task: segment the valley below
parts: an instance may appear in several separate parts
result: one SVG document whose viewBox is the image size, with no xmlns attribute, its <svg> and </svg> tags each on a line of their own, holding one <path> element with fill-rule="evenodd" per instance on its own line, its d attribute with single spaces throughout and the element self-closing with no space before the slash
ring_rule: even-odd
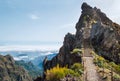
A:
<svg viewBox="0 0 120 81">
<path fill-rule="evenodd" d="M 81 14 L 79 19 L 75 27 L 76 31 L 75 34 L 67 33 L 64 38 L 63 44 L 60 48 L 59 50 L 51 50 L 47 51 L 47 49 L 42 51 L 36 51 L 38 50 L 32 51 L 20 51 L 16 50 L 12 51 L 1 51 L 0 49 L 0 81 L 120 81 L 120 25 L 114 22 L 110 19 L 108 18 L 106 14 L 102 12 L 99 8 L 95 7 L 91 7 L 91 6 L 84 2 L 81 6 Z"/>
</svg>

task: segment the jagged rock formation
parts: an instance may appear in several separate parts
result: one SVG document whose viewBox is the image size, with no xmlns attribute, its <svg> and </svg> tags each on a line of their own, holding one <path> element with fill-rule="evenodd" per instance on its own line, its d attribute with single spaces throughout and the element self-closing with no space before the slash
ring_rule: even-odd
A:
<svg viewBox="0 0 120 81">
<path fill-rule="evenodd" d="M 64 41 L 64 43 L 62 47 L 61 47 L 58 55 L 53 58 L 53 59 L 49 61 L 46 59 L 44 61 L 44 69 L 46 70 L 47 69 L 51 69 L 49 68 L 53 67 L 58 64 L 61 66 L 69 65 L 68 66 L 68 67 L 72 64 L 76 62 L 81 62 L 81 56 L 80 56 L 76 54 L 71 54 L 72 50 L 76 47 L 74 45 L 76 40 L 75 35 L 73 35 L 69 33 L 65 36 Z"/>
<path fill-rule="evenodd" d="M 62 65 L 60 66 L 70 65 L 76 62 L 80 62 L 80 59 L 81 58 L 73 55 L 71 55 L 71 51 L 75 48 L 82 48 L 84 45 L 84 48 L 88 48 L 88 47 L 92 48 L 100 55 L 101 55 L 109 60 L 113 61 L 117 63 L 120 63 L 120 26 L 117 24 L 113 22 L 102 12 L 100 11 L 102 10 L 95 8 L 97 7 L 92 8 L 92 7 L 85 3 L 83 3 L 81 9 L 82 9 L 82 13 L 78 22 L 76 25 L 76 33 L 77 34 L 73 35 L 69 33 L 65 36 L 63 45 L 60 49 L 59 54 L 50 61 L 45 60 L 44 62 L 44 66 L 45 70 L 53 67 L 58 64 Z M 78 57 L 79 59 L 77 59 Z"/>
<path fill-rule="evenodd" d="M 13 58 L 9 55 L 4 56 L 0 55 L 0 81 L 34 81 L 32 79 L 28 74 L 22 67 L 15 65 L 15 62 Z"/>
</svg>

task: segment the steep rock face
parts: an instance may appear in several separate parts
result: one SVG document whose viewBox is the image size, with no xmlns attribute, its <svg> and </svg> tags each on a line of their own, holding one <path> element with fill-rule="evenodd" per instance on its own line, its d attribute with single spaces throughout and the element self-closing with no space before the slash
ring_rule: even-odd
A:
<svg viewBox="0 0 120 81">
<path fill-rule="evenodd" d="M 63 46 L 61 47 L 58 55 L 53 58 L 53 59 L 49 61 L 46 59 L 44 61 L 44 69 L 47 70 L 45 69 L 50 69 L 52 67 L 56 66 L 58 63 L 60 66 L 64 66 L 68 65 L 68 67 L 72 64 L 76 62 L 81 62 L 81 57 L 79 55 L 75 54 L 71 54 L 71 51 L 76 47 L 74 45 L 76 40 L 75 35 L 73 35 L 69 33 L 65 36 Z"/>
<path fill-rule="evenodd" d="M 23 68 L 16 65 L 15 66 L 15 62 L 11 56 L 9 55 L 4 56 L 0 55 L 0 81 L 33 81 L 29 75 L 28 74 Z"/>
<path fill-rule="evenodd" d="M 48 69 L 49 69 L 57 64 L 61 64 L 59 65 L 64 66 L 67 64 L 71 64 L 76 62 L 80 62 L 80 60 L 75 61 L 77 57 L 75 58 L 69 53 L 75 48 L 83 48 L 81 47 L 88 48 L 92 48 L 100 55 L 101 55 L 106 58 L 117 63 L 120 63 L 120 26 L 117 24 L 111 21 L 101 10 L 96 8 L 96 7 L 93 8 L 88 5 L 89 4 L 83 3 L 81 7 L 82 11 L 82 13 L 78 22 L 76 25 L 76 33 L 75 35 L 67 34 L 65 37 L 63 45 L 60 50 L 58 55 L 55 57 L 50 61 L 46 61 L 44 62 L 44 66 L 45 70 Z"/>
<path fill-rule="evenodd" d="M 88 39 L 89 43 L 96 51 L 99 55 L 101 55 L 106 58 L 117 63 L 120 63 L 120 53 L 119 55 L 120 51 L 120 26 L 118 24 L 114 23 L 102 12 L 101 11 L 101 10 L 96 8 L 95 6 L 95 8 L 91 8 L 90 6 L 85 3 L 83 3 L 82 8 L 82 14 L 79 20 L 79 21 L 76 26 L 77 31 L 76 34 L 77 40 L 80 41 L 81 39 L 86 43 L 85 40 L 86 39 Z M 78 34 L 82 34 L 82 35 L 83 36 L 79 37 L 80 35 Z M 80 39 L 78 38 L 82 38 Z M 82 33 L 81 32 L 82 30 Z"/>
</svg>

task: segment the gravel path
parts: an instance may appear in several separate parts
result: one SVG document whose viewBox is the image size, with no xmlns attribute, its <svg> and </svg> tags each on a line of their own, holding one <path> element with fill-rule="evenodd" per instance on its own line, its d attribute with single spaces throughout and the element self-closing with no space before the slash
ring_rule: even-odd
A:
<svg viewBox="0 0 120 81">
<path fill-rule="evenodd" d="M 84 81 L 101 81 L 98 76 L 97 72 L 96 67 L 93 62 L 93 58 L 91 54 L 90 56 L 91 49 L 87 48 L 84 50 L 83 60 L 84 66 Z"/>
<path fill-rule="evenodd" d="M 93 63 L 93 57 L 83 57 L 84 62 L 84 66 L 85 72 L 84 70 L 85 81 L 99 81 L 99 76 L 98 78 L 97 73 L 95 65 Z"/>
</svg>

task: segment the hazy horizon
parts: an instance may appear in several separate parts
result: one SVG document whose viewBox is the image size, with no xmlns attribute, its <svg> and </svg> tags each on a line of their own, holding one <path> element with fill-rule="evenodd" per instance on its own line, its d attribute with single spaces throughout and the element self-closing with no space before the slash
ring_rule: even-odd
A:
<svg viewBox="0 0 120 81">
<path fill-rule="evenodd" d="M 53 44 L 51 45 L 12 45 L 0 46 L 0 51 L 55 51 L 53 50 L 57 51 L 59 50 L 59 48 L 63 45 L 59 44 Z"/>
<path fill-rule="evenodd" d="M 58 1 L 52 0 L 49 1 L 45 0 L 1 0 L 0 3 L 0 47 L 3 51 L 5 49 L 2 49 L 7 47 L 14 46 L 26 46 L 24 47 L 30 46 L 31 48 L 39 46 L 45 46 L 46 44 L 46 47 L 56 48 L 57 46 L 57 49 L 61 47 L 64 40 L 64 36 L 69 32 L 71 33 L 75 33 L 75 26 L 81 14 L 81 6 L 83 2 L 86 2 L 93 7 L 96 6 L 96 7 L 102 9 L 100 10 L 107 14 L 107 16 L 115 22 L 120 23 L 119 21 L 120 17 L 119 12 L 120 14 L 120 7 L 115 7 L 118 6 L 119 6 L 119 0 L 114 1 L 110 0 L 103 1 L 99 0 L 62 0 Z"/>
</svg>

